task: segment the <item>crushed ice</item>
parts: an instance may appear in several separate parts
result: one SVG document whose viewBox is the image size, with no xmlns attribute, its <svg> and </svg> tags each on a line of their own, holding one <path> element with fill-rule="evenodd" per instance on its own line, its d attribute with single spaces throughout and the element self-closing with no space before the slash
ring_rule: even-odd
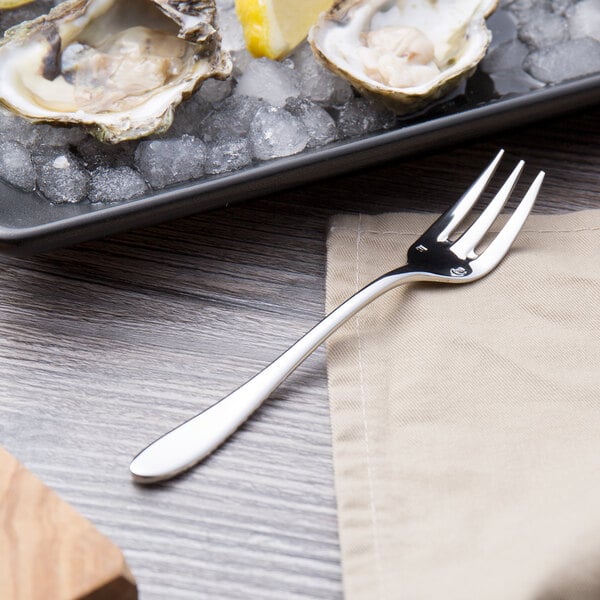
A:
<svg viewBox="0 0 600 600">
<path fill-rule="evenodd" d="M 261 161 L 292 155 L 342 139 L 354 138 L 396 126 L 397 118 L 379 105 L 356 95 L 349 85 L 316 62 L 308 45 L 304 43 L 282 62 L 252 58 L 245 49 L 242 30 L 234 12 L 234 0 L 217 0 L 224 49 L 231 53 L 234 63 L 233 77 L 225 81 L 209 80 L 189 99 L 177 109 L 173 126 L 164 134 L 136 142 L 127 142 L 112 146 L 97 141 L 79 128 L 29 123 L 0 109 L 0 178 L 15 188 L 28 192 L 35 190 L 55 204 L 80 202 L 111 203 L 138 197 L 167 186 L 238 170 Z M 501 0 L 500 6 L 490 18 L 490 26 L 501 33 L 494 39 L 480 68 L 492 79 L 498 95 L 518 94 L 578 77 L 600 72 L 600 0 Z M 45 13 L 60 0 L 38 0 L 13 10 L 0 11 L 0 31 Z"/>
</svg>

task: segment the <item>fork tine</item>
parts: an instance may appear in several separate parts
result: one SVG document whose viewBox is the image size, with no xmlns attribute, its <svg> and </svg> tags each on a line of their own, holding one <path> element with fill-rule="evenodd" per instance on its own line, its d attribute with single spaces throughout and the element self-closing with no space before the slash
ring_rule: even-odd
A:
<svg viewBox="0 0 600 600">
<path fill-rule="evenodd" d="M 478 258 L 470 263 L 474 273 L 483 276 L 495 268 L 504 257 L 513 243 L 522 227 L 534 204 L 545 175 L 544 171 L 540 171 L 528 190 L 524 197 L 502 229 Z"/>
<path fill-rule="evenodd" d="M 481 214 L 463 234 L 452 246 L 453 252 L 461 258 L 476 258 L 474 252 L 476 247 L 481 241 L 504 206 L 511 194 L 518 180 L 525 163 L 521 160 L 517 165 L 509 177 L 493 199 Z"/>
<path fill-rule="evenodd" d="M 435 236 L 438 241 L 447 241 L 448 237 L 455 229 L 468 213 L 479 198 L 494 174 L 499 163 L 504 153 L 502 148 L 493 160 L 479 177 L 454 205 L 447 210 L 425 233 L 426 236 Z"/>
</svg>

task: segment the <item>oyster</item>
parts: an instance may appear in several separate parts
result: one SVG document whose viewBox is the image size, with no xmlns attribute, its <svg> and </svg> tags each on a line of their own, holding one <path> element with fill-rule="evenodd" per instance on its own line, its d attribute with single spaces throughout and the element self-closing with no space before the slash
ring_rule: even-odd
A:
<svg viewBox="0 0 600 600">
<path fill-rule="evenodd" d="M 208 77 L 226 78 L 232 69 L 229 55 L 220 51 L 220 37 L 213 24 L 216 12 L 214 0 L 185 1 L 167 0 L 65 0 L 48 14 L 9 29 L 0 43 L 0 102 L 17 114 L 31 120 L 84 125 L 101 140 L 114 143 L 166 130 L 171 124 L 175 107 Z"/>
<path fill-rule="evenodd" d="M 322 14 L 309 34 L 309 42 L 317 58 L 329 68 L 346 79 L 362 94 L 379 97 L 390 108 L 401 115 L 415 111 L 446 94 L 472 73 L 483 57 L 491 40 L 491 32 L 486 28 L 485 19 L 496 8 L 497 0 L 340 0 L 330 10 Z"/>
</svg>

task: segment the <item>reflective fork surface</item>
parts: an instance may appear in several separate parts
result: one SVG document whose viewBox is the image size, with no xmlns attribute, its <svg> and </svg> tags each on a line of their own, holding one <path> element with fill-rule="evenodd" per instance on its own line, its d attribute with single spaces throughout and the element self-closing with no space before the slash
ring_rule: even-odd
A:
<svg viewBox="0 0 600 600">
<path fill-rule="evenodd" d="M 478 247 L 510 196 L 524 166 L 524 162 L 520 161 L 487 207 L 464 232 L 455 239 L 451 237 L 463 222 L 489 183 L 503 155 L 502 149 L 493 161 L 459 200 L 430 226 L 408 250 L 407 264 L 385 274 L 364 287 L 333 311 L 268 366 L 239 388 L 209 408 L 159 438 L 136 456 L 129 467 L 134 480 L 140 483 L 151 483 L 170 478 L 194 466 L 226 440 L 315 349 L 319 346 L 342 324 L 382 294 L 404 283 L 419 281 L 459 284 L 477 280 L 492 271 L 504 257 L 521 229 L 535 201 L 544 177 L 543 171 L 539 173 L 506 223 L 485 248 L 478 253 Z"/>
</svg>

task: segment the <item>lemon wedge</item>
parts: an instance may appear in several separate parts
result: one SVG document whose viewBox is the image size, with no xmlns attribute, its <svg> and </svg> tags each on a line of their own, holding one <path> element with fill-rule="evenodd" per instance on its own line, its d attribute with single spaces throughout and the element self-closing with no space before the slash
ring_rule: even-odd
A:
<svg viewBox="0 0 600 600">
<path fill-rule="evenodd" d="M 0 10 L 16 8 L 16 7 L 27 4 L 33 2 L 33 0 L 0 0 Z"/>
<path fill-rule="evenodd" d="M 267 57 L 273 59 L 280 59 L 293 50 L 306 36 L 310 28 L 316 21 L 319 14 L 332 6 L 334 0 L 236 0 L 236 11 L 242 26 L 247 47 L 250 53 L 257 57 Z"/>
</svg>

